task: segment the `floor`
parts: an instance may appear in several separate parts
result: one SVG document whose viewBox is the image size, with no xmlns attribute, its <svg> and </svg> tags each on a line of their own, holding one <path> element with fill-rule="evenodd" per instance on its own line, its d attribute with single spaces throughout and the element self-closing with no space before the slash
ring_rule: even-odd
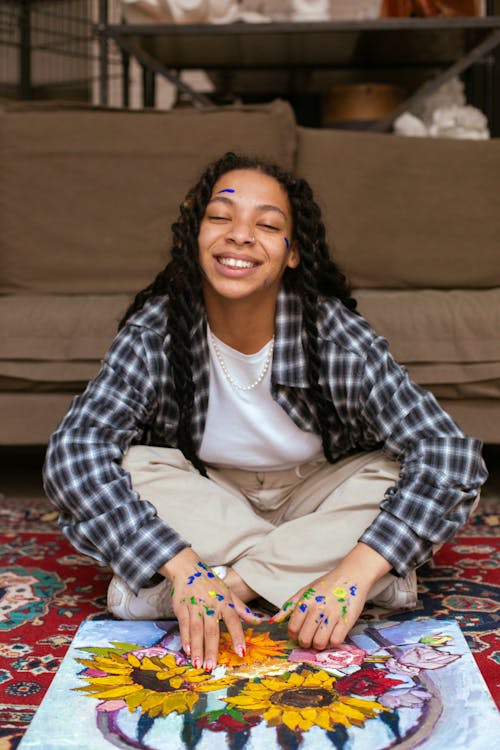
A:
<svg viewBox="0 0 500 750">
<path fill-rule="evenodd" d="M 44 496 L 41 477 L 42 468 L 45 449 L 38 447 L 8 447 L 0 446 L 0 503 L 2 497 L 37 498 Z M 484 451 L 484 455 L 490 475 L 482 491 L 482 499 L 490 501 L 496 498 L 500 503 L 500 445 L 486 445 Z"/>
</svg>

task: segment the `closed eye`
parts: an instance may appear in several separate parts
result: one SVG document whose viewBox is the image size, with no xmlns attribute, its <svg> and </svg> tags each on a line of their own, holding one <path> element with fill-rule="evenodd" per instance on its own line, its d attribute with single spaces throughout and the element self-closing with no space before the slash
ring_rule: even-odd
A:
<svg viewBox="0 0 500 750">
<path fill-rule="evenodd" d="M 280 231 L 280 228 L 276 226 L 270 224 L 264 223 L 259 223 L 258 226 L 265 229 L 275 231 Z"/>
</svg>

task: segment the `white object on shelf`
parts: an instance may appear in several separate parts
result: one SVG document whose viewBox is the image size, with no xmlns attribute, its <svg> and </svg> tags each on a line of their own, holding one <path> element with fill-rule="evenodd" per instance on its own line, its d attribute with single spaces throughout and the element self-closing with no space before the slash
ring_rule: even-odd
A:
<svg viewBox="0 0 500 750">
<path fill-rule="evenodd" d="M 330 4 L 329 0 L 291 0 L 291 21 L 309 21 L 330 20 Z"/>
</svg>

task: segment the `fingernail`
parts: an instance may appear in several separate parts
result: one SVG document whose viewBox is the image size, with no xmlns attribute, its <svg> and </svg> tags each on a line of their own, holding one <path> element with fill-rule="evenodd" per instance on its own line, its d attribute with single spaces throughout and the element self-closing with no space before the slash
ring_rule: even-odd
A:
<svg viewBox="0 0 500 750">
<path fill-rule="evenodd" d="M 201 666 L 201 658 L 199 657 L 195 657 L 193 660 L 193 666 L 196 668 L 194 669 L 199 669 Z"/>
<path fill-rule="evenodd" d="M 214 660 L 208 659 L 205 664 L 205 670 L 211 672 L 214 668 L 215 665 L 213 661 Z"/>
<path fill-rule="evenodd" d="M 246 650 L 244 646 L 240 644 L 236 646 L 236 652 L 240 658 L 243 658 L 246 654 Z"/>
</svg>

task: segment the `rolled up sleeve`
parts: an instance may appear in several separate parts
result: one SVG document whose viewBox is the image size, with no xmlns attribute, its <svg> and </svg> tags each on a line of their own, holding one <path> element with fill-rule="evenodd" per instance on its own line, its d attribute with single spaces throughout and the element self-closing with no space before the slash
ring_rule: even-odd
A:
<svg viewBox="0 0 500 750">
<path fill-rule="evenodd" d="M 405 576 L 415 567 L 431 557 L 434 545 L 442 543 L 453 536 L 466 521 L 487 474 L 481 454 L 482 442 L 464 435 L 454 421 L 440 406 L 432 394 L 422 389 L 410 380 L 404 367 L 397 364 L 387 350 L 385 339 L 377 338 L 372 345 L 366 361 L 364 375 L 360 380 L 359 407 L 365 435 L 375 442 L 381 442 L 387 455 L 399 461 L 401 468 L 398 482 L 387 491 L 380 507 L 380 512 L 359 540 L 373 547 L 390 562 L 398 575 Z"/>
<path fill-rule="evenodd" d="M 132 442 L 138 442 L 157 407 L 157 388 L 160 381 L 151 351 L 158 349 L 157 334 L 127 325 L 118 336 L 108 353 L 97 376 L 88 386 L 83 394 L 75 399 L 70 410 L 50 439 L 44 467 L 44 484 L 47 495 L 60 511 L 59 524 L 63 533 L 78 550 L 109 566 L 136 592 L 168 560 L 189 544 L 158 517 L 155 506 L 132 490 L 130 475 L 120 467 L 123 456 Z"/>
</svg>

